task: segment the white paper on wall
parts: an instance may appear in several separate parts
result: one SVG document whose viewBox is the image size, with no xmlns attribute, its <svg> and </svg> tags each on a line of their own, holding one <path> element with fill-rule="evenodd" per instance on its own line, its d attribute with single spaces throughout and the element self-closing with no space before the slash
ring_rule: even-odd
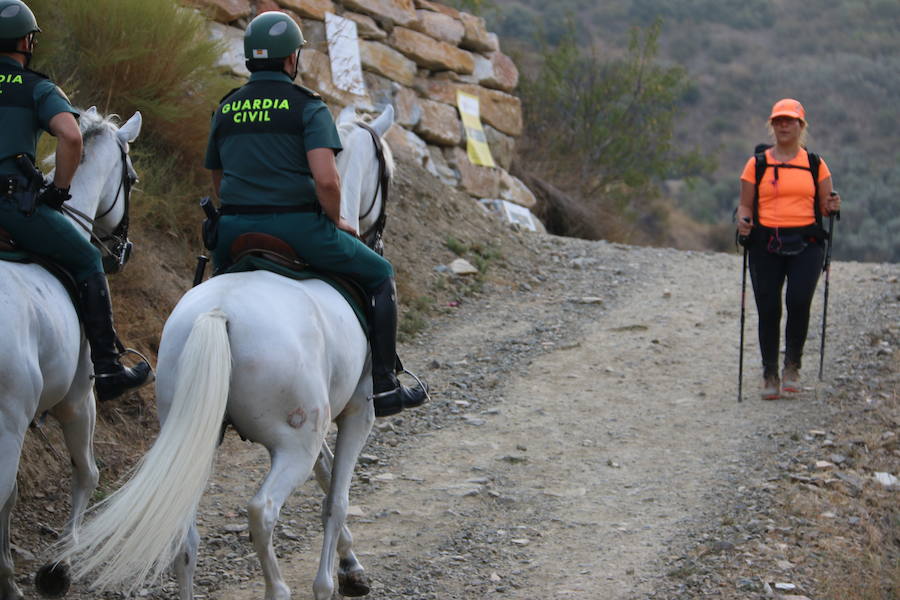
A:
<svg viewBox="0 0 900 600">
<path fill-rule="evenodd" d="M 325 14 L 326 33 L 331 64 L 332 80 L 336 87 L 356 95 L 365 96 L 367 92 L 362 72 L 356 22 L 330 13 Z"/>
<path fill-rule="evenodd" d="M 483 207 L 490 212 L 495 213 L 507 222 L 517 224 L 530 231 L 536 232 L 539 231 L 539 220 L 529 209 L 511 202 L 501 199 L 483 199 L 479 201 Z"/>
</svg>

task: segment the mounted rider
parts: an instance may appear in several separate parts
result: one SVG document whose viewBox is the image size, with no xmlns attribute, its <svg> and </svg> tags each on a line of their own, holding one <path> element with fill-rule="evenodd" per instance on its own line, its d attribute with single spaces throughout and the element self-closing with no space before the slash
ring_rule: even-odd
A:
<svg viewBox="0 0 900 600">
<path fill-rule="evenodd" d="M 292 83 L 298 74 L 300 49 L 305 43 L 299 26 L 285 13 L 274 11 L 258 14 L 247 27 L 244 37 L 246 64 L 252 74 L 248 83 L 224 97 L 213 117 L 205 165 L 211 172 L 214 190 L 222 205 L 217 244 L 213 257 L 217 270 L 228 264 L 231 244 L 238 235 L 250 232 L 270 234 L 288 243 L 311 268 L 349 276 L 363 286 L 370 299 L 368 310 L 373 372 L 373 397 L 376 416 L 386 416 L 423 403 L 428 395 L 421 385 L 410 388 L 400 384 L 395 373 L 399 362 L 396 357 L 397 308 L 393 266 L 361 241 L 355 228 L 341 217 L 341 184 L 334 156 L 343 149 L 332 116 L 319 94 Z"/>
<path fill-rule="evenodd" d="M 83 142 L 77 119 L 79 114 L 62 91 L 45 76 L 27 68 L 40 30 L 32 11 L 20 0 L 0 0 L 0 132 L 0 226 L 15 240 L 16 248 L 44 257 L 60 265 L 70 273 L 76 281 L 85 334 L 90 344 L 97 395 L 100 401 L 110 400 L 147 382 L 151 372 L 150 365 L 143 361 L 131 369 L 120 364 L 109 293 L 100 253 L 61 211 L 64 202 L 71 198 L 69 191 L 73 177 L 81 161 Z M 35 178 L 34 165 L 38 138 L 43 130 L 58 138 L 54 181 L 41 189 L 41 182 Z"/>
</svg>

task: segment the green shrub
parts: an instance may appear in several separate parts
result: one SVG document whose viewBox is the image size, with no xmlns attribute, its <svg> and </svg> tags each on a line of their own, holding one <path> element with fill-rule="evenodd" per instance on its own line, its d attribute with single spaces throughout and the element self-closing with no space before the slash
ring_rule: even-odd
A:
<svg viewBox="0 0 900 600">
<path fill-rule="evenodd" d="M 574 24 L 561 44 L 552 48 L 544 47 L 542 66 L 534 73 L 524 73 L 520 85 L 526 122 L 526 133 L 519 139 L 518 152 L 529 172 L 550 182 L 565 193 L 583 201 L 591 214 L 611 213 L 631 224 L 658 230 L 661 213 L 653 206 L 659 197 L 658 187 L 661 180 L 677 178 L 700 167 L 700 158 L 684 144 L 673 145 L 674 121 L 686 89 L 687 76 L 681 68 L 661 65 L 655 59 L 660 28 L 658 24 L 645 31 L 634 30 L 628 53 L 623 57 L 601 58 L 597 52 L 585 48 L 577 41 Z M 613 229 L 626 230 L 631 228 L 605 219 L 610 224 L 601 231 L 578 233 L 571 231 L 554 231 L 561 234 L 609 237 Z"/>
<path fill-rule="evenodd" d="M 466 245 L 462 242 L 451 236 L 447 238 L 445 243 L 446 247 L 452 252 L 458 256 L 462 256 L 466 253 L 467 249 Z"/>
<path fill-rule="evenodd" d="M 172 0 L 33 0 L 33 4 L 44 32 L 36 57 L 36 66 L 49 72 L 78 106 L 96 105 L 101 112 L 128 115 L 139 109 L 144 117 L 143 138 L 150 138 L 168 149 L 196 162 L 196 169 L 205 147 L 210 115 L 218 100 L 234 83 L 215 66 L 223 51 L 221 43 L 209 40 L 206 20 L 196 12 L 179 6 Z"/>
</svg>

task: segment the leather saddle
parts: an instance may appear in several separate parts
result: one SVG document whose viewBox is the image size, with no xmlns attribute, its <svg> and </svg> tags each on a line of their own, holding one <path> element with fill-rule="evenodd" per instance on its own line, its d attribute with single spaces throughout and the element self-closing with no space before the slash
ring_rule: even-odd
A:
<svg viewBox="0 0 900 600">
<path fill-rule="evenodd" d="M 294 251 L 288 243 L 278 237 L 258 232 L 249 232 L 237 236 L 228 249 L 232 265 L 222 270 L 223 274 L 235 270 L 251 270 L 239 267 L 256 259 L 262 259 L 277 266 L 280 270 L 269 269 L 292 278 L 291 274 L 283 272 L 284 269 L 293 274 L 293 278 L 298 279 L 320 278 L 333 285 L 340 288 L 339 291 L 351 302 L 362 308 L 368 305 L 368 295 L 359 283 L 347 276 L 314 268 Z M 255 268 L 265 268 L 264 262 Z"/>
<path fill-rule="evenodd" d="M 257 256 L 271 261 L 281 266 L 294 270 L 301 271 L 309 269 L 309 265 L 299 257 L 288 243 L 275 236 L 263 233 L 252 232 L 239 235 L 232 243 L 229 249 L 230 257 L 232 264 L 236 264 L 248 256 Z"/>
</svg>

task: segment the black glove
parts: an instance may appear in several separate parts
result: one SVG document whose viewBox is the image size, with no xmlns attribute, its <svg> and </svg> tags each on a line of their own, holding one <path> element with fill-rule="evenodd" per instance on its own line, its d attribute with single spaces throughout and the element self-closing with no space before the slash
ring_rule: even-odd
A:
<svg viewBox="0 0 900 600">
<path fill-rule="evenodd" d="M 62 204 L 71 198 L 70 188 L 60 188 L 51 183 L 41 191 L 38 197 L 38 203 L 46 205 L 56 210 L 61 210 Z"/>
</svg>

